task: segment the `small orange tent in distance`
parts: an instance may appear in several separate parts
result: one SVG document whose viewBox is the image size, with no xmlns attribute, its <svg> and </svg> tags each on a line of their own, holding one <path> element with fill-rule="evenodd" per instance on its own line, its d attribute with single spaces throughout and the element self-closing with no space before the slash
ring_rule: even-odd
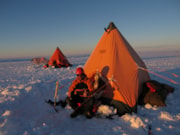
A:
<svg viewBox="0 0 180 135">
<path fill-rule="evenodd" d="M 98 71 L 101 72 L 102 76 L 109 82 L 104 91 L 102 98 L 103 103 L 106 104 L 115 106 L 117 108 L 117 112 L 120 116 L 126 113 L 136 112 L 137 110 L 137 106 L 138 98 L 140 95 L 142 91 L 142 87 L 144 82 L 149 81 L 150 79 L 148 72 L 144 71 L 137 67 L 140 67 L 147 69 L 146 68 L 145 64 L 123 36 L 118 30 L 114 24 L 115 23 L 111 22 L 100 39 L 95 48 L 86 62 L 84 66 L 84 70 L 88 77 L 90 77 Z"/>
<path fill-rule="evenodd" d="M 67 59 L 64 55 L 59 48 L 58 46 L 49 60 L 48 65 L 49 66 L 53 66 L 57 68 L 66 67 L 72 66 L 73 65 L 69 63 Z"/>
</svg>

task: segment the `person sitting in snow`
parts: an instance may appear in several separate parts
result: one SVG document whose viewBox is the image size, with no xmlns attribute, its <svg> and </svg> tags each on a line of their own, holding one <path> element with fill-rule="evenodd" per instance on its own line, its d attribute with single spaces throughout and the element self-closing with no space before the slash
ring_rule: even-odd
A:
<svg viewBox="0 0 180 135">
<path fill-rule="evenodd" d="M 99 103 L 100 103 L 98 99 L 101 97 L 103 90 L 104 87 L 105 89 L 105 82 L 101 79 L 100 74 L 101 73 L 97 72 L 90 78 L 88 78 L 84 72 L 83 68 L 79 67 L 76 70 L 76 76 L 77 76 L 70 86 L 68 91 L 67 94 L 65 101 L 61 100 L 57 102 L 56 101 L 56 105 L 60 105 L 64 108 L 68 103 L 74 111 L 71 115 L 72 118 L 75 117 L 80 114 L 85 114 L 87 118 L 92 118 L 92 117 L 96 112 L 98 108 Z M 49 100 L 47 102 L 53 105 L 54 103 L 53 101 Z"/>
<path fill-rule="evenodd" d="M 69 105 L 75 110 L 74 113 L 71 114 L 71 117 L 75 117 L 79 114 L 85 114 L 87 118 L 91 118 L 93 114 L 92 110 L 93 108 L 93 103 L 94 105 L 93 99 L 87 100 L 91 95 L 93 93 L 94 89 L 93 81 L 91 79 L 87 78 L 86 74 L 84 72 L 83 68 L 79 67 L 76 70 L 76 78 L 72 83 L 69 88 L 67 96 L 67 100 L 66 100 Z"/>
</svg>

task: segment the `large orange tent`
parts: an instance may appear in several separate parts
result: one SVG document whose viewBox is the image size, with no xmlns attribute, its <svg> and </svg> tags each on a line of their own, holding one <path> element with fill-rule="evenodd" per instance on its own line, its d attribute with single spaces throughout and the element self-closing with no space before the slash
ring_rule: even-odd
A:
<svg viewBox="0 0 180 135">
<path fill-rule="evenodd" d="M 48 65 L 48 66 L 63 67 L 73 66 L 71 65 L 73 64 L 70 64 L 66 57 L 64 55 L 59 48 L 58 46 L 49 60 Z"/>
<path fill-rule="evenodd" d="M 98 71 L 101 72 L 102 76 L 106 78 L 109 82 L 104 91 L 102 98 L 104 102 L 104 103 L 112 105 L 116 107 L 119 115 L 122 115 L 126 113 L 135 112 L 137 111 L 137 106 L 138 98 L 140 95 L 142 91 L 142 86 L 144 82 L 150 80 L 150 78 L 148 72 L 144 70 L 140 70 L 143 68 L 146 69 L 146 67 L 143 61 L 142 60 L 131 46 L 119 31 L 116 27 L 113 22 L 111 22 L 100 39 L 95 48 L 86 62 L 84 66 L 84 70 L 88 77 L 90 77 L 95 73 Z"/>
</svg>

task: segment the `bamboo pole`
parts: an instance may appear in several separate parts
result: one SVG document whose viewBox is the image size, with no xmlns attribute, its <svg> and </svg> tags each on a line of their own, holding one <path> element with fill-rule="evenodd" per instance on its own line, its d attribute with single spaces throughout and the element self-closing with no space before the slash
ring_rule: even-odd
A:
<svg viewBox="0 0 180 135">
<path fill-rule="evenodd" d="M 58 86 L 59 84 L 57 80 L 56 82 L 56 87 L 54 97 L 54 108 L 56 105 L 56 101 L 58 90 Z"/>
</svg>

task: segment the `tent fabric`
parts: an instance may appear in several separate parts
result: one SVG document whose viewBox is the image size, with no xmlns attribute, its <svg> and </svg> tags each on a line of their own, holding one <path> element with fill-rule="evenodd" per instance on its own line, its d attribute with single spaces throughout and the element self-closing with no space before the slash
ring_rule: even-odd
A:
<svg viewBox="0 0 180 135">
<path fill-rule="evenodd" d="M 59 48 L 58 46 L 49 60 L 48 65 L 48 66 L 52 66 L 63 67 L 67 67 L 72 65 L 68 62 L 68 61 L 66 57 L 64 55 Z"/>
<path fill-rule="evenodd" d="M 104 98 L 106 98 L 112 102 L 117 102 L 122 103 L 130 108 L 132 108 L 132 110 L 137 110 L 133 108 L 137 105 L 138 98 L 142 91 L 142 86 L 144 82 L 150 80 L 150 78 L 148 72 L 140 69 L 137 67 L 141 67 L 146 69 L 146 66 L 142 60 L 128 42 L 119 31 L 116 27 L 113 22 L 111 22 L 100 39 L 95 48 L 89 57 L 84 66 L 84 70 L 88 77 L 91 77 L 95 72 L 99 71 L 107 80 L 112 79 L 115 81 L 110 81 L 108 86 L 106 87 L 102 96 Z"/>
</svg>

